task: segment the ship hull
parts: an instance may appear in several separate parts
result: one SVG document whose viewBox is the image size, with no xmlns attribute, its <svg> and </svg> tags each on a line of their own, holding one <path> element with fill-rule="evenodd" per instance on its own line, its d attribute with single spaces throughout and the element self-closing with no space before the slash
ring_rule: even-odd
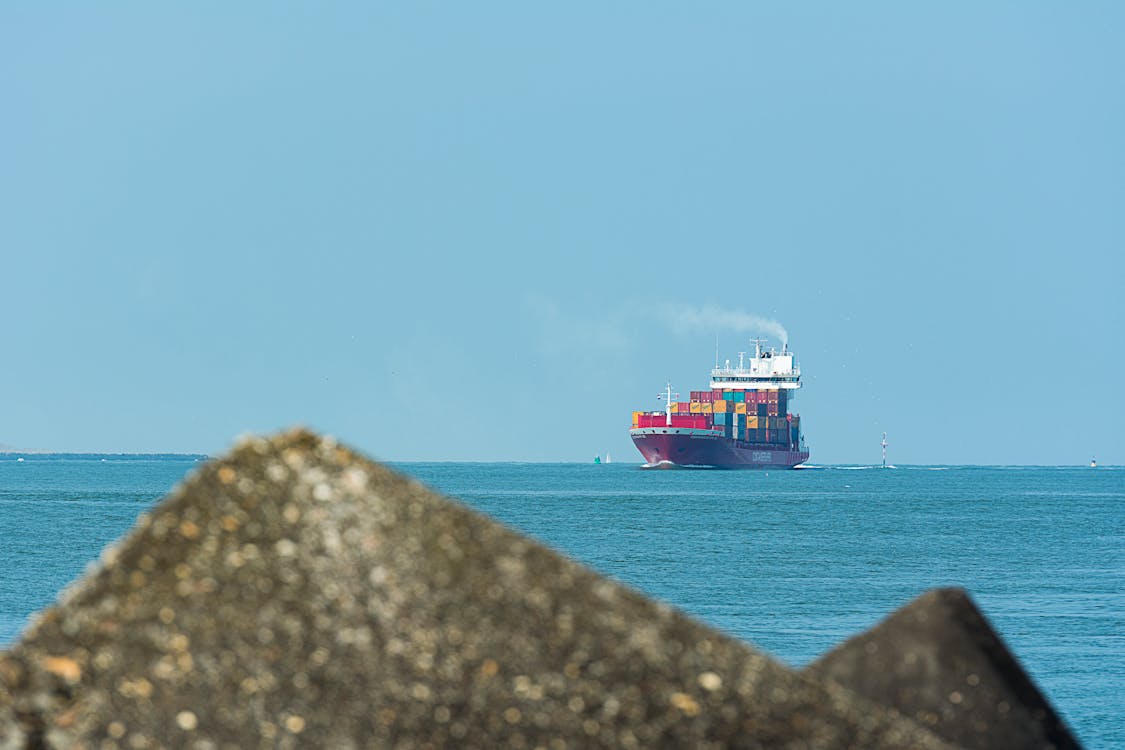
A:
<svg viewBox="0 0 1125 750">
<path fill-rule="evenodd" d="M 809 459 L 809 451 L 793 450 L 786 446 L 748 443 L 727 438 L 715 430 L 667 427 L 663 428 L 634 428 L 629 433 L 636 447 L 649 465 L 699 466 L 736 469 L 782 469 L 793 468 Z"/>
</svg>

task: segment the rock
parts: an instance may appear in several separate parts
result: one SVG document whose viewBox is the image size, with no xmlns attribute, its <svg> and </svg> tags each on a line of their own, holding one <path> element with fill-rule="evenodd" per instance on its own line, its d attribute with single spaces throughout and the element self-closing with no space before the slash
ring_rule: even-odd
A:
<svg viewBox="0 0 1125 750">
<path fill-rule="evenodd" d="M 967 748 L 1076 748 L 1080 746 L 964 590 L 949 588 L 930 591 L 899 610 L 872 629 L 852 638 L 808 666 L 805 673 L 833 680 L 873 701 L 895 708 L 947 740 Z"/>
<path fill-rule="evenodd" d="M 947 747 L 927 730 L 836 685 L 794 672 L 762 654 L 649 599 L 333 443 L 304 431 L 244 443 L 227 459 L 208 464 L 140 520 L 132 532 L 26 632 L 10 653 L 0 657 L 0 743 L 7 747 L 163 748 L 376 747 L 582 748 L 587 747 Z"/>
</svg>

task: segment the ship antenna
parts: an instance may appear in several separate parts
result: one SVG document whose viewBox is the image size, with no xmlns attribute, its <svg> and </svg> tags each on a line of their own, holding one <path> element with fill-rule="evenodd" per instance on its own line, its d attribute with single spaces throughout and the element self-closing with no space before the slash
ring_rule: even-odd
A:
<svg viewBox="0 0 1125 750">
<path fill-rule="evenodd" d="M 717 370 L 719 367 L 719 333 L 717 330 L 716 335 L 715 363 L 715 369 Z"/>
<path fill-rule="evenodd" d="M 882 448 L 882 468 L 886 469 L 886 464 L 887 434 L 888 433 L 884 432 L 881 444 Z"/>
<path fill-rule="evenodd" d="M 766 342 L 766 339 L 758 338 L 754 338 L 750 340 L 755 346 L 755 357 L 756 359 L 761 357 L 761 344 Z"/>
</svg>

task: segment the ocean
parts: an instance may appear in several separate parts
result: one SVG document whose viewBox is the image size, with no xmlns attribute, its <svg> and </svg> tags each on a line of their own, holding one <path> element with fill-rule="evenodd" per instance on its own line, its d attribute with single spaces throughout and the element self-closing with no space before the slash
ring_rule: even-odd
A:
<svg viewBox="0 0 1125 750">
<path fill-rule="evenodd" d="M 799 668 L 844 639 L 867 628 L 929 588 L 955 585 L 967 589 L 1082 742 L 1091 748 L 1125 747 L 1125 468 L 912 466 L 887 469 L 839 466 L 797 471 L 642 471 L 634 464 L 410 463 L 395 467 L 608 575 L 664 601 Z M 50 456 L 0 457 L 0 648 L 16 639 L 31 613 L 45 606 L 144 511 L 200 463 L 194 457 Z"/>
</svg>

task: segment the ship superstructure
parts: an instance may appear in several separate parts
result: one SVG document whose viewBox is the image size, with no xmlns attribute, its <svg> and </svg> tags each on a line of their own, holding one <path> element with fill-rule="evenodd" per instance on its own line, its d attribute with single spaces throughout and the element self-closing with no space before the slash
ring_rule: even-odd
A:
<svg viewBox="0 0 1125 750">
<path fill-rule="evenodd" d="M 800 369 L 793 354 L 785 343 L 780 350 L 764 349 L 764 339 L 754 339 L 754 355 L 748 359 L 745 352 L 740 352 L 737 367 L 728 360 L 711 371 L 710 390 L 690 392 L 690 401 L 680 401 L 669 384 L 661 398 L 666 402 L 662 411 L 634 411 L 630 435 L 649 466 L 709 466 L 727 468 L 791 468 L 808 460 L 809 453 L 803 439 L 799 415 L 790 413 L 790 406 L 800 386 Z"/>
</svg>

